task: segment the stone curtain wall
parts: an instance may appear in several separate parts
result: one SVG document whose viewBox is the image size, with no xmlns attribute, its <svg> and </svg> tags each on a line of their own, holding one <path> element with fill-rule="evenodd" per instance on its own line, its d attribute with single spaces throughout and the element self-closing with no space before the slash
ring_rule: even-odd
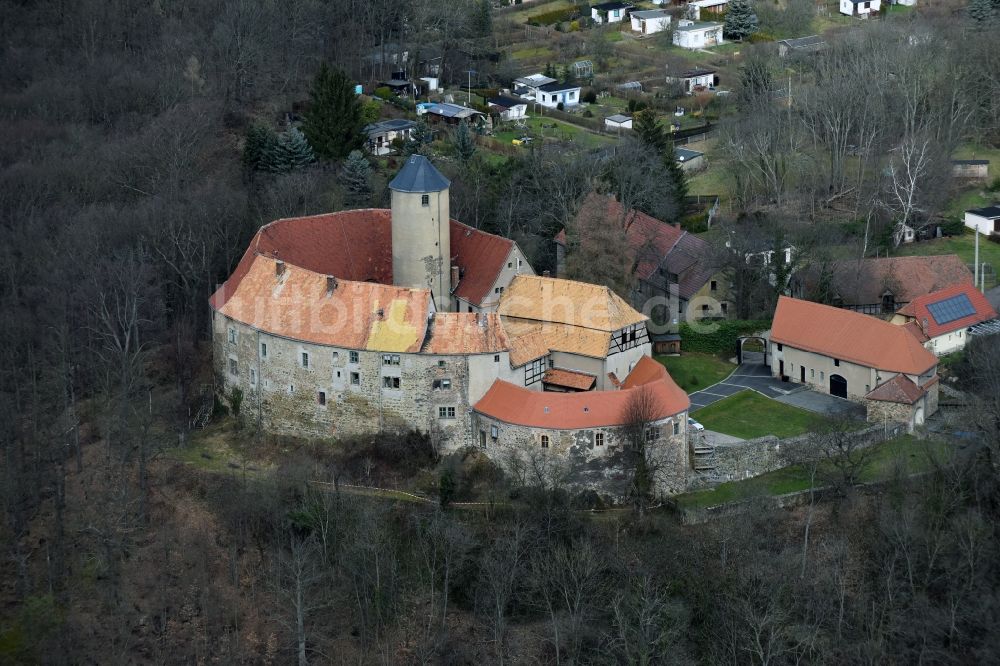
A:
<svg viewBox="0 0 1000 666">
<path fill-rule="evenodd" d="M 485 441 L 485 449 L 490 458 L 498 462 L 515 481 L 524 485 L 560 486 L 576 490 L 593 490 L 618 502 L 626 501 L 634 469 L 634 453 L 626 444 L 621 426 L 578 430 L 549 430 L 509 424 L 474 412 L 473 417 L 474 437 L 479 447 Z M 690 464 L 685 428 L 687 413 L 677 416 L 682 425 L 679 435 L 672 435 L 673 418 L 657 422 L 662 437 L 650 448 L 650 458 L 653 463 L 657 493 L 663 496 L 685 492 Z M 604 435 L 604 446 L 596 445 L 596 436 L 599 432 Z M 549 437 L 549 448 L 543 448 L 540 441 L 543 435 Z"/>
<path fill-rule="evenodd" d="M 270 335 L 216 313 L 213 317 L 214 359 L 217 389 L 227 402 L 235 385 L 244 392 L 242 414 L 246 422 L 272 432 L 310 438 L 324 438 L 414 428 L 431 433 L 445 450 L 454 450 L 470 444 L 470 422 L 468 357 L 413 354 L 392 354 L 399 358 L 399 365 L 384 365 L 382 352 L 358 351 L 358 363 L 350 362 L 351 350 L 311 344 Z M 383 377 L 399 377 L 400 389 L 383 387 Z M 439 407 L 454 408 L 454 418 L 439 418 Z M 451 379 L 450 389 L 434 388 L 434 381 Z M 351 372 L 359 373 L 360 385 L 351 384 Z M 308 368 L 302 364 L 302 352 L 309 354 Z M 237 374 L 230 372 L 230 359 L 236 361 Z M 230 327 L 236 331 L 236 343 L 230 341 Z M 325 405 L 320 404 L 319 391 L 325 392 Z M 260 355 L 262 343 L 267 345 L 266 357 Z"/>
<path fill-rule="evenodd" d="M 821 459 L 824 455 L 822 435 L 808 434 L 790 438 L 780 439 L 772 435 L 741 442 L 715 445 L 715 469 L 710 472 L 693 473 L 689 485 L 691 490 L 701 489 L 726 482 L 750 478 L 788 466 L 808 461 Z M 874 445 L 906 432 L 905 425 L 891 422 L 887 431 L 881 423 L 846 435 L 856 440 L 857 445 L 863 448 Z"/>
</svg>

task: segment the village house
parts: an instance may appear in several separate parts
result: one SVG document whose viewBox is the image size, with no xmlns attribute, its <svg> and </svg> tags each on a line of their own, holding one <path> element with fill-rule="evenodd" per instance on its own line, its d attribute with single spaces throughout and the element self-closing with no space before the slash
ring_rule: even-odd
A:
<svg viewBox="0 0 1000 666">
<path fill-rule="evenodd" d="M 669 29 L 671 21 L 671 14 L 666 10 L 659 9 L 655 10 L 650 10 L 632 11 L 630 15 L 631 25 L 631 30 L 642 35 L 654 34 Z"/>
<path fill-rule="evenodd" d="M 686 148 L 676 148 L 675 153 L 677 161 L 681 166 L 684 171 L 696 171 L 706 167 L 706 161 L 704 153 Z"/>
<path fill-rule="evenodd" d="M 367 209 L 279 220 L 261 227 L 229 279 L 211 296 L 214 361 L 217 390 L 225 398 L 238 388 L 244 393 L 243 412 L 264 431 L 320 438 L 414 428 L 431 434 L 444 451 L 479 445 L 500 461 L 507 455 L 504 447 L 531 443 L 531 450 L 587 462 L 621 448 L 624 405 L 639 387 L 652 392 L 658 440 L 679 466 L 675 477 L 684 478 L 687 397 L 651 358 L 645 317 L 604 287 L 535 275 L 514 241 L 476 230 L 449 218 L 449 181 L 423 156 L 413 155 L 390 183 L 391 210 Z M 551 397 L 513 414 L 501 408 L 510 394 L 551 392 Z M 567 415 L 574 398 L 556 393 L 586 392 L 580 418 L 549 423 L 541 414 Z M 569 452 L 570 442 L 591 444 Z"/>
<path fill-rule="evenodd" d="M 634 268 L 635 288 L 630 298 L 634 307 L 642 310 L 651 299 L 656 299 L 659 305 L 653 312 L 653 319 L 658 323 L 676 324 L 685 319 L 711 317 L 729 317 L 734 310 L 727 280 L 720 270 L 716 270 L 711 245 L 677 226 L 665 223 L 635 209 L 624 215 L 622 205 L 612 196 L 592 193 L 585 200 L 575 221 L 576 226 L 585 225 L 594 216 L 609 223 L 625 225 L 626 239 Z M 555 237 L 558 274 L 564 274 L 568 240 L 564 229 Z"/>
<path fill-rule="evenodd" d="M 898 310 L 892 318 L 891 323 L 901 325 L 931 352 L 940 356 L 964 349 L 975 326 L 998 319 L 997 312 L 982 293 L 971 283 L 957 285 L 918 297 Z"/>
<path fill-rule="evenodd" d="M 984 179 L 988 178 L 990 161 L 982 159 L 951 159 L 953 177 L 964 179 Z"/>
<path fill-rule="evenodd" d="M 580 103 L 581 87 L 575 84 L 554 82 L 539 86 L 535 101 L 545 107 L 550 108 L 568 107 L 576 105 Z"/>
<path fill-rule="evenodd" d="M 927 256 L 869 258 L 836 262 L 820 266 L 812 265 L 795 272 L 790 281 L 791 296 L 805 298 L 872 315 L 889 315 L 916 298 L 950 286 L 973 282 L 973 275 L 958 255 L 933 255 Z"/>
<path fill-rule="evenodd" d="M 491 111 L 499 116 L 502 121 L 510 121 L 523 119 L 527 117 L 527 102 L 502 95 L 488 99 L 488 105 Z"/>
<path fill-rule="evenodd" d="M 403 119 L 389 119 L 367 125 L 363 130 L 367 137 L 366 146 L 373 155 L 383 155 L 391 153 L 394 149 L 393 142 L 404 142 L 409 140 L 416 125 L 414 121 Z"/>
<path fill-rule="evenodd" d="M 682 18 L 678 23 L 672 38 L 673 44 L 682 48 L 693 49 L 699 49 L 723 44 L 723 23 L 717 23 L 697 22 Z"/>
<path fill-rule="evenodd" d="M 556 79 L 544 75 L 539 73 L 513 79 L 513 93 L 528 101 L 535 101 L 539 96 L 541 87 L 548 84 L 557 83 Z"/>
<path fill-rule="evenodd" d="M 684 93 L 689 94 L 714 89 L 718 82 L 718 78 L 716 70 L 704 68 L 695 68 L 678 73 L 675 75 L 668 74 L 666 78 L 667 83 L 678 84 L 680 85 Z"/>
<path fill-rule="evenodd" d="M 722 14 L 727 10 L 728 0 L 692 0 L 687 5 L 694 8 L 694 16 L 696 20 L 700 20 L 703 14 L 718 16 Z"/>
<path fill-rule="evenodd" d="M 816 391 L 865 404 L 870 422 L 887 420 L 905 423 L 910 428 L 922 425 L 926 418 L 937 412 L 938 394 L 937 358 L 903 327 L 855 312 L 802 300 L 780 296 L 767 345 L 773 375 L 783 380 L 807 385 Z"/>
<path fill-rule="evenodd" d="M 784 58 L 817 51 L 825 48 L 826 44 L 825 40 L 817 35 L 811 35 L 809 36 L 791 39 L 784 39 L 777 42 L 779 57 Z"/>
<path fill-rule="evenodd" d="M 862 18 L 866 18 L 873 12 L 877 13 L 880 9 L 881 5 L 881 0 L 840 0 L 840 13 L 849 16 L 856 16 Z"/>
<path fill-rule="evenodd" d="M 426 116 L 431 123 L 440 123 L 452 125 L 458 125 L 464 119 L 470 126 L 481 124 L 484 120 L 484 114 L 474 109 L 462 105 L 451 103 L 435 103 L 424 105 L 417 108 L 417 114 Z"/>
<path fill-rule="evenodd" d="M 988 236 L 993 236 L 1000 237 L 1000 203 L 996 203 L 986 207 L 975 209 L 965 210 L 964 221 L 965 226 Z"/>
<path fill-rule="evenodd" d="M 627 18 L 630 11 L 635 8 L 630 4 L 623 2 L 606 2 L 591 6 L 591 19 L 598 24 L 607 24 L 620 22 Z"/>
<path fill-rule="evenodd" d="M 633 117 L 621 114 L 615 114 L 606 118 L 605 119 L 605 125 L 608 129 L 619 131 L 623 129 L 631 130 L 633 127 Z"/>
</svg>

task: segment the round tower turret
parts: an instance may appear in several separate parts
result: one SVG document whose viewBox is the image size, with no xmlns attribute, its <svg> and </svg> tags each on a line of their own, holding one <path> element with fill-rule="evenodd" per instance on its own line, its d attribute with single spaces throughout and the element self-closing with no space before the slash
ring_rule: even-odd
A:
<svg viewBox="0 0 1000 666">
<path fill-rule="evenodd" d="M 422 154 L 409 157 L 403 167 L 389 184 L 391 192 L 391 211 L 393 282 L 396 286 L 431 289 L 437 311 L 451 310 L 451 272 L 449 190 L 450 182 Z"/>
</svg>

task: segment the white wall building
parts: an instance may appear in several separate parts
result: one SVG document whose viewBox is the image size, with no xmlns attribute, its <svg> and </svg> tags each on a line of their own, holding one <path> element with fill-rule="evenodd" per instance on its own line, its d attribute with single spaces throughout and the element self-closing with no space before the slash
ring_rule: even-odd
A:
<svg viewBox="0 0 1000 666">
<path fill-rule="evenodd" d="M 840 0 L 840 13 L 850 16 L 868 17 L 872 12 L 880 12 L 881 0 Z"/>
<path fill-rule="evenodd" d="M 594 22 L 598 24 L 609 24 L 623 21 L 634 7 L 628 3 L 622 2 L 607 2 L 591 6 L 591 17 Z"/>
<path fill-rule="evenodd" d="M 713 23 L 697 22 L 686 19 L 682 19 L 678 24 L 673 35 L 673 44 L 682 48 L 699 49 L 723 44 L 723 23 Z"/>
<path fill-rule="evenodd" d="M 631 25 L 631 31 L 645 35 L 652 34 L 669 29 L 671 21 L 671 17 L 667 10 L 650 10 L 634 11 L 630 13 Z"/>
<path fill-rule="evenodd" d="M 561 104 L 565 107 L 575 106 L 580 103 L 580 97 L 581 89 L 580 85 L 560 83 L 555 82 L 543 85 L 539 87 L 535 97 L 536 102 L 547 108 L 557 108 Z"/>
<path fill-rule="evenodd" d="M 966 210 L 964 220 L 965 226 L 986 235 L 995 234 L 1000 234 L 1000 203 L 994 203 L 993 205 L 982 208 Z"/>
</svg>

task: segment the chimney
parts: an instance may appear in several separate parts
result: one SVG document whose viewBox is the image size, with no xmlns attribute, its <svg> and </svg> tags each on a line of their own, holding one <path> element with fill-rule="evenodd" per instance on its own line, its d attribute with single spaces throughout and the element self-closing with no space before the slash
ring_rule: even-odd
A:
<svg viewBox="0 0 1000 666">
<path fill-rule="evenodd" d="M 551 277 L 551 274 L 549 270 L 544 270 L 542 274 L 543 277 Z"/>
<path fill-rule="evenodd" d="M 456 289 L 458 284 L 460 280 L 460 270 L 458 266 L 453 265 L 451 268 L 451 288 L 452 290 Z"/>
<path fill-rule="evenodd" d="M 285 262 L 281 260 L 275 260 L 275 277 L 279 278 L 284 275 L 285 271 Z"/>
<path fill-rule="evenodd" d="M 337 278 L 331 275 L 326 275 L 326 286 L 328 294 L 332 294 L 336 289 L 338 285 Z"/>
</svg>

